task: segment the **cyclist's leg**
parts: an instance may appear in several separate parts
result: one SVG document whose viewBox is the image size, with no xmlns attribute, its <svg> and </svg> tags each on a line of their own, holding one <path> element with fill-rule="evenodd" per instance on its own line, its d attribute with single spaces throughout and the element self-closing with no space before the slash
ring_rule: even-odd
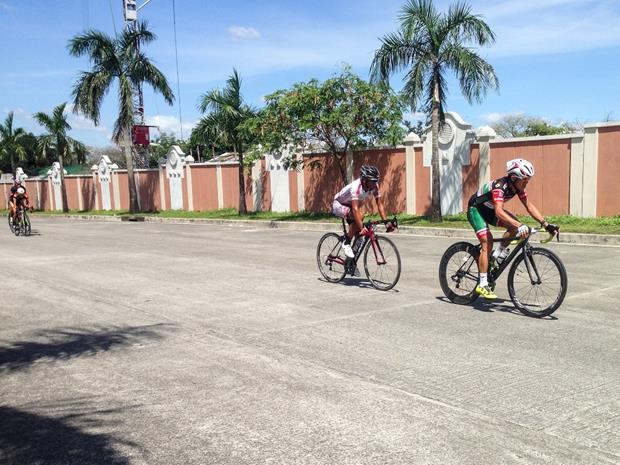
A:
<svg viewBox="0 0 620 465">
<path fill-rule="evenodd" d="M 490 257 L 492 251 L 493 237 L 485 217 L 481 213 L 476 207 L 473 206 L 468 209 L 467 215 L 469 223 L 473 228 L 481 245 L 481 251 L 478 259 L 479 277 L 479 284 L 476 288 L 476 292 L 486 299 L 494 299 L 497 297 L 488 284 L 488 272 Z"/>
<path fill-rule="evenodd" d="M 502 222 L 499 218 L 495 217 L 494 225 L 500 227 L 505 228 L 506 230 L 503 235 L 504 240 L 500 243 L 502 248 L 506 248 L 510 242 L 509 238 L 515 237 L 517 233 L 517 229 L 511 224 L 506 223 Z M 506 210 L 504 210 L 509 216 L 518 221 L 514 214 Z"/>
<path fill-rule="evenodd" d="M 9 202 L 10 213 L 13 220 L 14 222 L 16 218 L 16 206 L 14 201 L 10 201 L 12 202 Z"/>
<path fill-rule="evenodd" d="M 348 206 L 342 204 L 334 199 L 332 207 L 332 213 L 337 217 L 345 219 L 349 225 L 347 233 L 347 243 L 350 243 L 353 238 L 358 231 L 354 221 L 352 221 L 351 214 L 351 208 Z"/>
</svg>

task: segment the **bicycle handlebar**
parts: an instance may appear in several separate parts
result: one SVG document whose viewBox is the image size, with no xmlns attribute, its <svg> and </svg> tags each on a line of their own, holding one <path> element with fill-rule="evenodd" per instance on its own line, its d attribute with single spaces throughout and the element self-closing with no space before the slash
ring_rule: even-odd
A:
<svg viewBox="0 0 620 465">
<path fill-rule="evenodd" d="M 379 224 L 386 224 L 390 223 L 395 227 L 393 228 L 398 228 L 398 221 L 396 216 L 395 215 L 392 219 L 380 220 L 376 221 L 370 220 L 365 223 L 364 222 L 364 226 L 368 228 Z"/>
<path fill-rule="evenodd" d="M 553 240 L 556 236 L 559 243 L 559 231 L 555 234 L 549 233 L 549 236 L 545 239 L 541 239 L 541 244 L 546 244 Z M 517 237 L 507 238 L 511 241 L 510 244 L 512 245 L 516 244 L 525 239 L 523 237 L 515 236 Z M 529 228 L 529 236 L 546 230 L 543 228 Z M 505 239 L 498 239 L 498 241 L 502 241 Z"/>
</svg>

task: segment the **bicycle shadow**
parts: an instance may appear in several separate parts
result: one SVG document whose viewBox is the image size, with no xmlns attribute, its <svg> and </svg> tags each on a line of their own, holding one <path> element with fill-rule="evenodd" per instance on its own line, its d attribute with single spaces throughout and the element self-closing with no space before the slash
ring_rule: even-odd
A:
<svg viewBox="0 0 620 465">
<path fill-rule="evenodd" d="M 330 282 L 320 276 L 317 280 L 326 283 L 330 284 L 334 284 L 349 287 L 356 287 L 364 289 L 369 289 L 376 290 L 369 281 L 364 278 L 360 277 L 346 277 L 336 283 Z M 397 289 L 393 288 L 386 292 L 401 292 Z"/>
<path fill-rule="evenodd" d="M 462 307 L 469 307 L 475 310 L 486 313 L 501 312 L 514 314 L 515 316 L 528 317 L 515 308 L 511 300 L 507 300 L 499 298 L 492 300 L 487 300 L 480 298 L 469 305 L 459 305 Z M 453 303 L 444 296 L 437 296 L 436 299 L 446 303 Z M 558 318 L 552 315 L 537 319 L 546 320 L 557 320 Z"/>
</svg>

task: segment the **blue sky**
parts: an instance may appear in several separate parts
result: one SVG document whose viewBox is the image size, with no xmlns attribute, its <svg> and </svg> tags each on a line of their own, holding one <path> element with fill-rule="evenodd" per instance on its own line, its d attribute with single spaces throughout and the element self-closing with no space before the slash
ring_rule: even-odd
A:
<svg viewBox="0 0 620 465">
<path fill-rule="evenodd" d="M 260 108 L 263 95 L 311 78 L 324 79 L 338 72 L 342 62 L 348 64 L 365 79 L 380 37 L 397 29 L 397 14 L 405 0 L 261 0 L 176 0 L 176 14 L 183 135 L 188 138 L 192 126 L 200 117 L 197 106 L 200 95 L 213 88 L 222 86 L 234 66 L 243 78 L 242 91 L 248 102 Z M 495 67 L 500 83 L 500 93 L 491 93 L 482 104 L 469 105 L 461 95 L 456 80 L 451 83 L 447 109 L 458 113 L 474 127 L 485 125 L 506 114 L 523 113 L 543 117 L 554 123 L 578 119 L 587 123 L 620 118 L 620 0 L 471 0 L 473 13 L 482 14 L 497 36 L 496 45 L 478 51 Z M 111 34 L 123 27 L 121 0 L 0 0 L 0 120 L 10 111 L 15 111 L 15 123 L 37 134 L 42 130 L 31 118 L 33 112 L 51 110 L 55 105 L 70 100 L 71 89 L 79 70 L 88 69 L 86 60 L 69 57 L 66 48 L 69 38 L 87 28 L 95 28 Z M 139 12 L 159 38 L 145 50 L 168 78 L 177 95 L 172 0 L 152 0 Z M 71 115 L 72 136 L 94 146 L 108 145 L 115 116 L 115 94 L 113 90 L 104 101 L 101 126 L 97 127 L 79 115 Z M 178 96 L 173 108 L 145 89 L 145 109 L 148 122 L 180 136 Z M 446 10 L 452 1 L 436 0 L 437 9 Z M 397 90 L 401 82 L 396 78 L 391 82 Z"/>
</svg>

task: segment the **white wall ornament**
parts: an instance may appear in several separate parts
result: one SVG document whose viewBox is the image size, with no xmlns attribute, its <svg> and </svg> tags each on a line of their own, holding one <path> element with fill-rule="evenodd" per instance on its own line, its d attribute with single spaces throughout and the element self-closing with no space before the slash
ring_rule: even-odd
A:
<svg viewBox="0 0 620 465">
<path fill-rule="evenodd" d="M 271 210 L 275 212 L 285 212 L 290 210 L 290 199 L 289 182 L 288 163 L 294 151 L 292 148 L 285 148 L 284 150 L 265 155 L 265 165 L 270 174 L 270 185 L 272 200 L 271 198 L 272 205 Z"/>
<path fill-rule="evenodd" d="M 62 181 L 59 162 L 53 162 L 51 169 L 47 172 L 53 191 L 55 206 L 55 210 L 62 210 L 62 194 L 61 189 Z M 67 174 L 66 170 L 63 169 L 63 174 Z"/>
<path fill-rule="evenodd" d="M 445 124 L 441 127 L 439 135 L 439 159 L 441 194 L 441 206 L 442 214 L 458 214 L 462 209 L 462 166 L 470 164 L 470 145 L 477 140 L 472 126 L 468 124 L 455 112 L 446 112 L 445 117 Z M 432 150 L 432 136 L 430 127 L 427 131 L 423 146 L 423 166 L 431 166 Z"/>
<path fill-rule="evenodd" d="M 23 170 L 21 167 L 17 167 L 16 170 L 15 176 L 15 180 L 19 181 L 23 183 L 28 177 L 28 176 Z"/>
<path fill-rule="evenodd" d="M 171 209 L 175 210 L 184 209 L 183 199 L 182 180 L 184 177 L 184 167 L 187 157 L 180 147 L 174 144 L 170 149 L 166 157 L 166 175 L 169 181 L 171 204 Z M 192 157 L 190 161 L 194 161 Z"/>
<path fill-rule="evenodd" d="M 110 185 L 112 180 L 112 174 L 114 170 L 118 169 L 118 165 L 112 162 L 108 156 L 104 155 L 100 159 L 99 163 L 96 167 L 100 185 L 101 187 L 101 197 L 102 209 L 107 211 L 112 210 Z"/>
</svg>

